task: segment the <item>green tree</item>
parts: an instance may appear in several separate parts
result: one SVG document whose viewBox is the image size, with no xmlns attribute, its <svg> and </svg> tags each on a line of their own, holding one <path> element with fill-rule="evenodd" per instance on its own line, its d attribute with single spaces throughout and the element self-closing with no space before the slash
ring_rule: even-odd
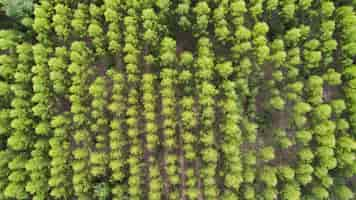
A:
<svg viewBox="0 0 356 200">
<path fill-rule="evenodd" d="M 333 112 L 334 113 L 338 116 L 339 116 L 345 111 L 346 107 L 345 101 L 342 99 L 334 99 L 336 100 L 332 100 L 330 104 L 332 108 Z"/>
<path fill-rule="evenodd" d="M 275 168 L 267 166 L 265 166 L 262 170 L 260 178 L 263 183 L 268 187 L 272 187 L 272 188 L 276 186 L 278 182 L 277 175 L 276 177 L 276 172 L 277 172 Z"/>
<path fill-rule="evenodd" d="M 3 9 L 6 13 L 6 15 L 11 17 L 20 18 L 31 15 L 33 11 L 33 0 L 2 0 L 0 1 L 1 9 Z"/>
<path fill-rule="evenodd" d="M 337 199 L 344 200 L 350 200 L 354 198 L 354 194 L 350 188 L 345 185 L 338 185 L 334 187 L 334 191 L 337 198 Z"/>
<path fill-rule="evenodd" d="M 210 8 L 208 3 L 204 1 L 199 1 L 195 6 L 193 9 L 193 11 L 196 15 L 196 30 L 197 34 L 205 33 L 209 23 L 209 15 L 211 11 L 211 8 Z"/>
<path fill-rule="evenodd" d="M 275 157 L 274 148 L 271 146 L 267 147 L 264 147 L 262 150 L 261 148 L 260 155 L 263 161 L 267 162 L 274 159 Z"/>
<path fill-rule="evenodd" d="M 284 109 L 285 103 L 285 102 L 281 97 L 277 96 L 276 97 L 272 97 L 270 100 L 270 102 L 269 102 L 273 109 L 275 109 L 281 111 Z"/>
<path fill-rule="evenodd" d="M 329 192 L 324 187 L 320 186 L 314 186 L 312 189 L 312 193 L 314 198 L 319 199 L 325 199 L 329 198 Z"/>
<path fill-rule="evenodd" d="M 323 76 L 323 80 L 327 82 L 328 84 L 332 86 L 339 85 L 342 83 L 341 76 L 341 74 L 337 72 L 333 69 L 328 69 L 326 73 Z"/>
<path fill-rule="evenodd" d="M 301 193 L 299 188 L 298 185 L 294 184 L 290 184 L 288 183 L 284 185 L 281 191 L 281 199 L 286 200 L 300 200 L 301 198 Z"/>
<path fill-rule="evenodd" d="M 282 166 L 278 168 L 278 172 L 280 179 L 281 179 L 285 181 L 293 181 L 295 177 L 295 173 L 294 169 L 290 168 L 292 167 L 286 166 Z"/>
<path fill-rule="evenodd" d="M 216 67 L 220 75 L 224 78 L 228 78 L 233 72 L 232 62 L 225 62 L 220 64 L 219 65 L 218 63 Z"/>
<path fill-rule="evenodd" d="M 109 184 L 105 182 L 104 182 L 102 183 L 101 183 L 95 186 L 94 193 L 96 197 L 100 200 L 108 200 L 110 197 L 111 189 Z"/>
<path fill-rule="evenodd" d="M 176 61 L 176 42 L 175 40 L 171 38 L 166 37 L 162 40 L 161 45 L 161 51 L 160 49 L 161 55 L 160 54 L 161 63 L 164 67 L 165 66 L 172 64 Z"/>
<path fill-rule="evenodd" d="M 330 118 L 332 113 L 332 107 L 327 104 L 323 104 L 318 106 L 317 106 L 314 111 L 313 113 L 315 117 L 316 120 L 326 120 Z"/>
</svg>

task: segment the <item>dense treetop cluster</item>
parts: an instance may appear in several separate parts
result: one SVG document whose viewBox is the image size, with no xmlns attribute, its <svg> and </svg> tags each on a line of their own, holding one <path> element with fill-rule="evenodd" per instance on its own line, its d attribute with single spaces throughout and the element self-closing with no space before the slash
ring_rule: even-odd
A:
<svg viewBox="0 0 356 200">
<path fill-rule="evenodd" d="M 356 21 L 355 0 L 119 0 L 64 0 L 8 1 L 0 1 L 9 16 L 21 21 L 22 26 L 0 30 L 0 199 L 9 200 L 68 200 L 74 199 L 83 200 L 278 200 L 351 200 L 356 198 Z"/>
</svg>

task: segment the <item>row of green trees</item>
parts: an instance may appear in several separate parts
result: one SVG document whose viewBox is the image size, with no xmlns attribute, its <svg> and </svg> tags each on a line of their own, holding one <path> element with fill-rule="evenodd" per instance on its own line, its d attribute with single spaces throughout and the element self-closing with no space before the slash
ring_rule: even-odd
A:
<svg viewBox="0 0 356 200">
<path fill-rule="evenodd" d="M 176 57 L 175 53 L 176 47 L 176 41 L 171 38 L 166 37 L 162 40 L 160 50 L 160 55 L 162 67 L 160 74 L 161 81 L 160 82 L 161 106 L 162 110 L 161 111 L 163 117 L 163 145 L 165 153 L 164 154 L 165 171 L 167 174 L 167 178 L 169 182 L 168 190 L 170 199 L 179 199 L 179 195 L 178 187 L 180 182 L 179 169 L 179 162 L 177 154 L 178 146 L 178 134 L 176 130 L 177 126 L 177 117 L 176 107 L 177 103 L 176 96 L 176 92 L 174 89 L 177 85 L 177 71 L 173 68 L 176 64 Z"/>
</svg>

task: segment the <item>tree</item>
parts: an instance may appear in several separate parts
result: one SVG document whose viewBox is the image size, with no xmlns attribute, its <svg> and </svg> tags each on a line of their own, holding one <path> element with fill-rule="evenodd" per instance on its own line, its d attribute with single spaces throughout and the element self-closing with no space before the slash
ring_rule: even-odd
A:
<svg viewBox="0 0 356 200">
<path fill-rule="evenodd" d="M 312 176 L 311 176 L 314 170 L 312 166 L 310 164 L 304 163 L 306 164 L 300 163 L 296 169 L 296 177 L 299 183 L 302 183 L 300 184 L 305 185 L 311 182 L 313 178 Z"/>
<path fill-rule="evenodd" d="M 315 75 L 311 75 L 313 76 L 310 76 L 307 82 L 307 84 L 309 95 L 309 100 L 311 104 L 317 105 L 322 103 L 323 93 L 323 79 L 319 76 Z"/>
<path fill-rule="evenodd" d="M 331 116 L 332 110 L 331 106 L 330 106 L 327 104 L 324 104 L 317 106 L 314 111 L 314 115 L 316 120 L 326 120 L 330 118 Z"/>
<path fill-rule="evenodd" d="M 323 17 L 327 18 L 331 16 L 332 16 L 333 13 L 335 9 L 334 3 L 331 1 L 325 1 L 327 2 L 322 2 L 321 7 L 321 12 L 323 16 Z"/>
<path fill-rule="evenodd" d="M 270 12 L 275 11 L 273 10 L 277 9 L 279 2 L 279 0 L 267 0 L 266 5 L 266 10 Z"/>
<path fill-rule="evenodd" d="M 288 183 L 284 185 L 281 191 L 281 195 L 283 200 L 300 200 L 301 198 L 301 193 L 299 188 L 298 185 L 294 184 L 293 184 Z"/>
<path fill-rule="evenodd" d="M 7 16 L 16 18 L 20 18 L 31 15 L 31 14 L 33 11 L 33 0 L 1 0 L 0 3 L 1 7 L 2 5 L 1 9 L 5 11 Z"/>
<path fill-rule="evenodd" d="M 104 55 L 105 51 L 104 42 L 105 38 L 104 37 L 104 31 L 100 25 L 100 22 L 96 21 L 97 20 L 92 20 L 88 27 L 88 34 L 92 39 L 92 43 L 94 44 L 96 52 L 99 55 Z"/>
<path fill-rule="evenodd" d="M 219 73 L 223 78 L 227 78 L 231 75 L 233 71 L 232 62 L 223 62 L 225 63 L 217 64 L 217 66 L 216 66 Z"/>
<path fill-rule="evenodd" d="M 268 25 L 267 24 L 263 22 L 258 22 L 260 23 L 256 23 L 253 28 L 253 34 L 256 36 L 264 35 L 268 33 L 269 29 Z"/>
<path fill-rule="evenodd" d="M 277 189 L 270 187 L 266 187 L 268 188 L 265 188 L 263 192 L 263 196 L 265 200 L 273 200 L 278 198 L 278 193 Z"/>
<path fill-rule="evenodd" d="M 242 26 L 238 26 L 235 32 L 235 38 L 242 41 L 243 40 L 247 40 L 251 38 L 251 31 L 247 28 L 245 26 L 241 25 Z"/>
<path fill-rule="evenodd" d="M 295 173 L 294 169 L 290 168 L 292 167 L 286 166 L 282 166 L 278 168 L 278 172 L 280 179 L 281 179 L 285 181 L 293 181 L 295 177 Z"/>
<path fill-rule="evenodd" d="M 247 184 L 244 188 L 243 193 L 243 197 L 248 200 L 256 199 L 255 198 L 255 191 L 253 187 L 254 186 L 248 185 Z"/>
<path fill-rule="evenodd" d="M 293 2 L 287 2 L 289 3 L 285 3 L 282 8 L 282 12 L 281 15 L 288 21 L 292 19 L 294 17 L 296 9 L 296 4 Z"/>
<path fill-rule="evenodd" d="M 324 187 L 320 186 L 314 186 L 312 189 L 312 193 L 314 198 L 319 199 L 327 199 L 329 197 L 329 193 Z"/>
<path fill-rule="evenodd" d="M 209 15 L 211 11 L 211 10 L 207 2 L 203 1 L 199 1 L 193 9 L 193 11 L 196 15 L 196 30 L 198 34 L 205 33 L 206 29 L 208 28 L 209 20 Z"/>
<path fill-rule="evenodd" d="M 95 186 L 94 193 L 96 197 L 100 200 L 106 200 L 110 198 L 110 195 L 111 189 L 108 183 L 104 182 L 101 183 Z"/>
<path fill-rule="evenodd" d="M 235 1 L 231 3 L 231 7 L 232 11 L 231 13 L 235 16 L 238 16 L 243 14 L 247 12 L 249 10 L 247 10 L 245 1 L 241 0 L 237 0 L 239 1 Z"/>
<path fill-rule="evenodd" d="M 162 40 L 161 45 L 161 50 L 160 48 L 161 56 L 160 54 L 161 63 L 164 67 L 165 66 L 172 64 L 176 61 L 176 42 L 175 40 L 171 38 L 166 37 Z"/>
<path fill-rule="evenodd" d="M 191 52 L 187 51 L 184 51 L 180 56 L 180 64 L 189 68 L 190 68 L 193 62 L 194 58 Z"/>
<path fill-rule="evenodd" d="M 303 102 L 299 102 L 296 104 L 295 105 L 293 109 L 294 111 L 295 112 L 299 114 L 305 114 L 311 111 L 312 108 L 311 107 L 308 103 Z"/>
<path fill-rule="evenodd" d="M 0 96 L 5 97 L 7 97 L 11 91 L 10 89 L 10 85 L 3 81 L 0 81 Z"/>
<path fill-rule="evenodd" d="M 301 149 L 298 153 L 298 158 L 303 161 L 306 162 L 311 162 L 313 160 L 314 156 L 313 151 L 312 153 L 311 149 L 306 147 L 306 148 Z"/>
<path fill-rule="evenodd" d="M 308 85 L 312 91 L 313 88 L 317 88 L 323 85 L 323 80 L 320 76 L 312 75 L 314 76 L 310 76 L 308 80 Z"/>
<path fill-rule="evenodd" d="M 305 145 L 307 145 L 312 139 L 312 133 L 309 131 L 305 130 L 301 130 L 301 131 L 296 132 L 296 137 L 298 141 L 299 142 Z"/>
<path fill-rule="evenodd" d="M 329 85 L 333 86 L 340 85 L 342 82 L 341 78 L 341 74 L 335 71 L 335 69 L 328 69 L 326 73 L 323 76 L 323 80 L 327 82 Z"/>
<path fill-rule="evenodd" d="M 52 17 L 54 28 L 57 35 L 66 40 L 68 36 L 70 31 L 69 28 L 70 21 L 68 17 L 68 13 L 70 12 L 70 8 L 69 8 L 62 4 L 57 4 L 55 7 L 56 14 Z"/>
<path fill-rule="evenodd" d="M 276 186 L 278 182 L 277 175 L 276 177 L 276 172 L 277 172 L 275 168 L 267 166 L 265 166 L 262 170 L 261 176 L 260 178 L 263 183 L 268 187 L 272 187 L 272 188 Z"/>
<path fill-rule="evenodd" d="M 312 4 L 312 0 L 302 0 L 300 1 L 299 2 L 299 7 L 303 10 L 307 10 Z"/>
<path fill-rule="evenodd" d="M 356 78 L 356 65 L 352 65 L 348 67 L 343 71 L 343 75 L 345 76 L 345 78 L 349 79 Z"/>
<path fill-rule="evenodd" d="M 25 156 L 23 155 L 18 154 L 8 163 L 8 167 L 10 170 L 10 174 L 8 175 L 9 183 L 5 189 L 4 193 L 5 197 L 12 198 L 20 199 L 24 199 L 29 198 L 29 194 L 25 189 L 26 183 L 27 173 L 25 170 L 25 164 L 27 160 Z"/>
<path fill-rule="evenodd" d="M 334 191 L 336 195 L 337 199 L 344 200 L 349 200 L 353 199 L 354 195 L 350 188 L 345 185 L 337 185 L 334 187 Z"/>
<path fill-rule="evenodd" d="M 158 22 L 158 17 L 155 12 L 152 8 L 147 8 L 142 11 L 142 17 L 144 21 L 143 25 L 145 29 L 145 31 L 143 37 L 146 42 L 151 45 L 156 45 L 158 37 L 158 29 L 160 28 L 157 22 Z"/>
<path fill-rule="evenodd" d="M 274 159 L 275 158 L 274 149 L 271 145 L 270 147 L 265 147 L 260 151 L 260 155 L 263 161 L 267 162 Z"/>
<path fill-rule="evenodd" d="M 204 161 L 211 162 L 216 162 L 218 158 L 217 152 L 213 149 L 207 149 L 203 152 L 202 153 Z"/>
<path fill-rule="evenodd" d="M 229 37 L 231 32 L 230 31 L 228 23 L 226 19 L 226 15 L 228 14 L 229 5 L 227 3 L 223 3 L 223 2 L 215 9 L 214 10 L 213 18 L 214 20 L 215 28 L 214 32 L 218 40 L 222 42 L 224 44 L 230 39 Z"/>
<path fill-rule="evenodd" d="M 158 7 L 163 10 L 166 9 L 168 9 L 170 5 L 171 2 L 168 0 L 157 0 L 156 3 L 157 7 Z"/>
<path fill-rule="evenodd" d="M 276 97 L 272 97 L 270 100 L 270 104 L 272 107 L 273 108 L 277 110 L 282 111 L 284 109 L 285 103 L 285 102 L 281 97 L 277 96 Z"/>
<path fill-rule="evenodd" d="M 331 104 L 330 102 L 333 112 L 334 113 L 338 116 L 342 114 L 345 111 L 346 107 L 345 101 L 342 99 L 336 99 L 332 101 L 331 100 Z"/>
<path fill-rule="evenodd" d="M 301 30 L 297 28 L 293 28 L 289 30 L 288 30 L 285 35 L 285 37 L 284 37 L 287 43 L 287 44 L 291 45 L 296 44 L 298 43 L 302 35 L 301 34 Z"/>
<path fill-rule="evenodd" d="M 81 36 L 82 37 L 87 34 L 87 32 L 86 30 L 88 25 L 89 11 L 88 5 L 81 3 L 80 2 L 74 12 L 72 22 L 71 20 L 71 25 L 75 32 Z"/>
</svg>

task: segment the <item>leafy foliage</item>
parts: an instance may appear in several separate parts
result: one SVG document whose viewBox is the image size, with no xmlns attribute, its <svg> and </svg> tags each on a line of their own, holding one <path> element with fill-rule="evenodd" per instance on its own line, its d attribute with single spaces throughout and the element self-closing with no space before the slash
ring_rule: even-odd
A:
<svg viewBox="0 0 356 200">
<path fill-rule="evenodd" d="M 33 0 L 1 0 L 0 3 L 0 4 L 5 12 L 7 16 L 18 18 L 20 18 L 31 15 L 33 10 L 33 4 L 34 4 Z"/>
<path fill-rule="evenodd" d="M 92 1 L 53 0 L 25 1 L 3 1 L 2 6 L 9 19 L 22 19 L 27 30 L 0 30 L 0 199 L 86 199 L 142 200 L 178 199 L 233 200 L 239 199 L 290 200 L 354 199 L 355 190 L 352 184 L 356 171 L 356 143 L 355 139 L 356 115 L 356 28 L 355 1 L 267 0 L 260 1 L 232 0 L 180 0 L 174 1 L 164 0 L 124 1 L 114 0 Z"/>
</svg>

